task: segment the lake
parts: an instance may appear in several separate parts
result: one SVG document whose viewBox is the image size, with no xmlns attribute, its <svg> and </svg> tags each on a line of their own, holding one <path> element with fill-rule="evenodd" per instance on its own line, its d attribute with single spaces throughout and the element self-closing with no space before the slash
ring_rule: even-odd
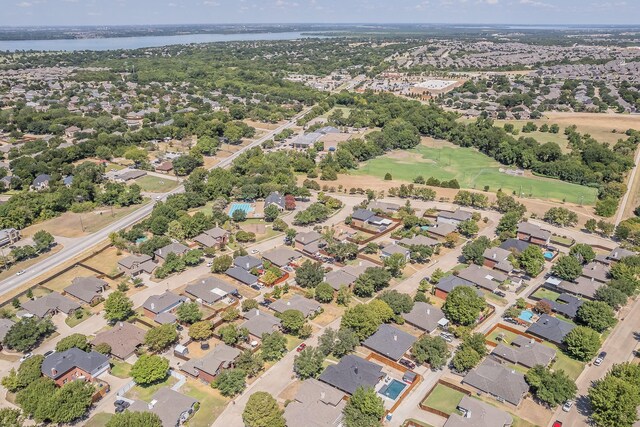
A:
<svg viewBox="0 0 640 427">
<path fill-rule="evenodd" d="M 303 38 L 319 37 L 321 36 L 304 35 L 300 32 L 282 32 L 280 33 L 248 33 L 226 34 L 200 34 L 165 36 L 124 37 L 112 38 L 78 39 L 30 40 L 0 41 L 0 51 L 34 50 L 39 51 L 71 51 L 92 50 L 97 51 L 127 49 L 135 49 L 149 47 L 157 47 L 171 45 L 198 43 L 241 41 L 291 40 Z"/>
</svg>

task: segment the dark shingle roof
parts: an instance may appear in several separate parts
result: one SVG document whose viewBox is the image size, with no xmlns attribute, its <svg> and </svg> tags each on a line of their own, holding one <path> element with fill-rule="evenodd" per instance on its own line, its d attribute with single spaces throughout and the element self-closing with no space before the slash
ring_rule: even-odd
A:
<svg viewBox="0 0 640 427">
<path fill-rule="evenodd" d="M 399 360 L 411 347 L 417 338 L 388 324 L 382 324 L 377 331 L 363 342 L 364 346 L 395 361 Z"/>
<path fill-rule="evenodd" d="M 467 374 L 462 382 L 480 390 L 493 395 L 517 406 L 522 399 L 525 393 L 529 390 L 529 386 L 526 382 L 523 374 L 517 371 L 506 368 L 500 364 L 490 359 L 485 359 L 485 361 Z"/>
<path fill-rule="evenodd" d="M 353 394 L 359 386 L 366 387 L 375 387 L 383 375 L 381 366 L 354 355 L 346 355 L 335 365 L 329 365 L 320 376 L 319 380 L 324 382 L 332 386 L 349 394 Z"/>
<path fill-rule="evenodd" d="M 526 332 L 535 335 L 553 343 L 558 344 L 562 342 L 564 337 L 576 326 L 570 323 L 548 315 L 544 314 L 540 316 L 537 322 L 531 325 Z"/>
<path fill-rule="evenodd" d="M 85 352 L 75 347 L 65 351 L 54 353 L 44 359 L 41 369 L 42 373 L 50 378 L 57 379 L 72 368 L 77 367 L 91 374 L 107 363 L 109 363 L 109 358 L 95 351 Z"/>
</svg>

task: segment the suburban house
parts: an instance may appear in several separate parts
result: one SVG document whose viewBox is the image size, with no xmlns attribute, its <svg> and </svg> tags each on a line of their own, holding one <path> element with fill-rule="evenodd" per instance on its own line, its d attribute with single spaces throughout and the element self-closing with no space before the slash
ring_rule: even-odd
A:
<svg viewBox="0 0 640 427">
<path fill-rule="evenodd" d="M 342 357 L 338 363 L 329 365 L 322 373 L 318 379 L 327 384 L 350 395 L 354 393 L 359 386 L 374 388 L 385 375 L 380 365 L 366 360 L 358 356 L 352 355 L 347 355 Z"/>
<path fill-rule="evenodd" d="M 138 255 L 130 255 L 118 261 L 118 269 L 131 277 L 135 277 L 143 273 L 150 274 L 154 271 L 157 265 L 153 260 L 151 256 L 144 254 L 140 254 Z"/>
<path fill-rule="evenodd" d="M 437 330 L 447 326 L 448 322 L 442 310 L 425 302 L 415 302 L 412 310 L 408 313 L 401 314 L 407 323 L 429 334 Z"/>
<path fill-rule="evenodd" d="M 415 246 L 426 246 L 431 247 L 439 245 L 440 243 L 439 241 L 422 235 L 417 235 L 410 238 L 404 238 L 397 242 L 399 244 L 406 247 Z"/>
<path fill-rule="evenodd" d="M 476 286 L 492 292 L 496 290 L 500 284 L 508 280 L 508 276 L 501 272 L 496 270 L 489 270 L 473 264 L 458 272 L 458 277 L 472 283 Z"/>
<path fill-rule="evenodd" d="M 126 168 L 118 171 L 110 171 L 105 174 L 106 178 L 114 182 L 125 183 L 129 181 L 137 179 L 144 176 L 148 173 L 142 170 Z"/>
<path fill-rule="evenodd" d="M 612 262 L 616 262 L 621 260 L 627 257 L 636 255 L 636 253 L 632 251 L 619 247 L 614 248 L 606 258 Z"/>
<path fill-rule="evenodd" d="M 388 324 L 382 324 L 375 333 L 366 339 L 362 345 L 394 361 L 400 360 L 409 350 L 417 339 L 417 338 L 395 327 Z"/>
<path fill-rule="evenodd" d="M 50 183 L 51 179 L 51 176 L 47 174 L 41 174 L 37 176 L 36 176 L 34 180 L 32 182 L 32 188 L 37 191 L 40 191 L 49 188 Z"/>
<path fill-rule="evenodd" d="M 298 149 L 306 149 L 314 145 L 314 144 L 324 135 L 318 132 L 313 132 L 311 133 L 298 135 L 291 143 L 292 147 Z"/>
<path fill-rule="evenodd" d="M 573 319 L 577 314 L 578 310 L 584 301 L 576 296 L 567 293 L 563 293 L 558 296 L 556 300 L 550 300 L 545 298 L 541 300 L 547 303 L 551 308 L 554 313 L 560 314 L 568 318 Z"/>
<path fill-rule="evenodd" d="M 183 364 L 180 369 L 193 377 L 201 380 L 208 384 L 212 382 L 221 370 L 231 368 L 236 358 L 241 354 L 241 350 L 224 344 L 219 344 L 212 350 L 203 357 L 198 359 L 191 359 Z"/>
<path fill-rule="evenodd" d="M 229 297 L 231 295 L 238 295 L 238 289 L 234 286 L 226 282 L 215 277 L 206 277 L 206 278 L 198 280 L 188 285 L 185 289 L 185 293 L 194 298 L 200 304 L 212 306 L 217 302 Z"/>
<path fill-rule="evenodd" d="M 527 329 L 526 333 L 536 336 L 550 342 L 558 345 L 562 344 L 564 337 L 576 326 L 573 324 L 547 314 L 542 314 L 540 318 Z"/>
<path fill-rule="evenodd" d="M 445 223 L 453 225 L 457 227 L 460 223 L 469 220 L 471 220 L 473 216 L 472 212 L 466 211 L 458 208 L 455 212 L 445 211 L 441 211 L 438 213 L 437 220 L 438 223 Z"/>
<path fill-rule="evenodd" d="M 499 247 L 491 247 L 486 249 L 483 254 L 484 261 L 483 262 L 483 266 L 501 271 L 507 274 L 511 273 L 514 269 L 513 264 L 509 261 L 509 257 L 513 254 L 510 251 Z"/>
<path fill-rule="evenodd" d="M 449 234 L 457 231 L 457 226 L 451 224 L 445 223 L 438 223 L 433 226 L 429 226 L 428 233 L 431 235 L 435 236 L 436 238 L 443 239 Z"/>
<path fill-rule="evenodd" d="M 303 251 L 310 254 L 314 254 L 318 252 L 323 247 L 326 245 L 323 238 L 322 234 L 315 231 L 309 231 L 307 232 L 301 232 L 297 233 L 295 239 L 294 243 L 296 249 Z"/>
<path fill-rule="evenodd" d="M 368 209 L 358 209 L 351 214 L 352 220 L 352 225 L 357 227 L 364 228 L 370 228 L 372 227 L 376 229 L 380 232 L 383 231 L 390 226 L 393 222 L 387 218 L 383 218 L 379 216 L 374 212 Z"/>
<path fill-rule="evenodd" d="M 188 247 L 178 242 L 174 242 L 164 247 L 159 249 L 154 252 L 155 257 L 163 261 L 165 261 L 168 255 L 172 253 L 176 255 L 181 256 L 185 254 L 185 253 L 189 251 Z"/>
<path fill-rule="evenodd" d="M 528 368 L 538 365 L 548 366 L 556 357 L 556 350 L 540 343 L 533 339 L 526 338 L 525 336 L 519 335 L 508 345 L 500 342 L 492 351 L 491 354 L 505 360 L 510 363 L 521 365 Z"/>
<path fill-rule="evenodd" d="M 148 298 L 143 305 L 143 309 L 146 316 L 161 324 L 170 323 L 174 323 L 176 320 L 174 313 L 177 308 L 182 304 L 190 300 L 186 297 L 177 295 L 169 291 L 167 291 L 160 295 L 153 295 Z"/>
<path fill-rule="evenodd" d="M 346 402 L 344 393 L 316 379 L 311 378 L 303 381 L 300 386 L 293 400 L 285 408 L 284 416 L 288 427 L 340 427 L 342 424 L 343 412 Z"/>
<path fill-rule="evenodd" d="M 375 211 L 380 211 L 386 214 L 391 215 L 395 213 L 402 207 L 398 204 L 374 200 L 369 203 L 369 209 Z"/>
<path fill-rule="evenodd" d="M 234 266 L 241 268 L 247 271 L 250 271 L 256 269 L 262 269 L 263 265 L 262 260 L 256 257 L 249 255 L 244 256 L 240 256 L 235 258 L 233 262 Z"/>
<path fill-rule="evenodd" d="M 325 274 L 324 281 L 329 284 L 337 291 L 343 286 L 350 288 L 360 275 L 364 273 L 367 268 L 377 267 L 375 264 L 369 261 L 361 261 L 356 265 L 348 265 L 338 270 L 335 270 Z"/>
<path fill-rule="evenodd" d="M 226 270 L 225 274 L 234 279 L 244 284 L 250 286 L 258 284 L 258 277 L 252 274 L 243 268 L 237 267 L 232 267 Z"/>
<path fill-rule="evenodd" d="M 118 322 L 114 327 L 106 331 L 98 333 L 91 343 L 92 345 L 107 344 L 111 347 L 110 355 L 121 360 L 125 360 L 134 354 L 137 348 L 143 344 L 146 331 L 128 322 Z"/>
<path fill-rule="evenodd" d="M 0 319 L 0 350 L 2 350 L 2 342 L 3 342 L 6 335 L 11 328 L 15 323 L 15 322 L 9 319 L 1 318 Z"/>
<path fill-rule="evenodd" d="M 607 283 L 610 279 L 610 267 L 597 262 L 593 261 L 583 267 L 581 276 L 589 280 L 595 281 L 599 282 L 603 284 Z"/>
<path fill-rule="evenodd" d="M 230 234 L 228 231 L 218 227 L 211 228 L 212 229 L 205 231 L 199 235 L 192 239 L 203 247 L 222 249 L 228 242 Z"/>
<path fill-rule="evenodd" d="M 22 309 L 31 314 L 40 318 L 54 315 L 58 313 L 70 314 L 81 308 L 80 304 L 56 292 L 52 292 L 39 298 L 31 300 L 28 300 L 21 304 Z"/>
<path fill-rule="evenodd" d="M 62 178 L 62 182 L 67 188 L 71 187 L 73 183 L 74 177 L 73 175 L 67 175 Z"/>
<path fill-rule="evenodd" d="M 171 389 L 167 387 L 163 387 L 152 396 L 150 403 L 139 400 L 134 401 L 128 409 L 133 412 L 151 412 L 157 415 L 161 419 L 163 427 L 177 427 L 187 420 L 196 409 L 197 400 Z"/>
<path fill-rule="evenodd" d="M 473 288 L 478 296 L 483 296 L 483 293 L 477 288 L 476 284 L 470 281 L 458 276 L 454 275 L 450 275 L 440 279 L 440 281 L 435 285 L 434 290 L 434 295 L 439 298 L 445 300 L 447 296 L 455 287 L 460 286 L 467 286 Z"/>
<path fill-rule="evenodd" d="M 260 339 L 264 333 L 271 333 L 277 330 L 280 330 L 281 324 L 281 320 L 271 314 L 263 312 L 257 309 L 253 309 L 241 315 L 247 320 L 241 324 L 239 327 L 246 328 L 253 337 Z"/>
<path fill-rule="evenodd" d="M 506 402 L 515 406 L 519 405 L 524 396 L 529 390 L 529 386 L 524 378 L 524 374 L 506 367 L 488 358 L 472 370 L 463 378 L 462 383 L 475 388 L 492 396 L 501 402 Z"/>
<path fill-rule="evenodd" d="M 272 264 L 276 266 L 281 268 L 294 263 L 300 259 L 302 255 L 295 251 L 285 246 L 281 246 L 265 252 L 262 254 L 262 258 L 268 261 Z"/>
<path fill-rule="evenodd" d="M 403 256 L 407 261 L 410 259 L 411 251 L 404 247 L 393 243 L 388 245 L 381 249 L 380 257 L 384 259 L 391 256 L 395 254 L 399 254 Z"/>
<path fill-rule="evenodd" d="M 551 232 L 544 230 L 540 227 L 531 223 L 527 222 L 522 222 L 518 224 L 517 231 L 517 239 L 530 243 L 536 244 L 541 246 L 545 246 L 549 244 L 551 236 Z"/>
<path fill-rule="evenodd" d="M 306 298 L 297 294 L 287 300 L 283 299 L 278 299 L 269 305 L 269 308 L 278 313 L 282 313 L 287 310 L 296 310 L 301 312 L 306 318 L 314 315 L 320 312 L 322 308 L 320 303 L 314 300 Z"/>
<path fill-rule="evenodd" d="M 500 248 L 516 254 L 522 253 L 530 244 L 530 243 L 524 241 L 519 239 L 513 238 L 509 238 L 502 243 L 499 247 Z"/>
<path fill-rule="evenodd" d="M 284 195 L 281 195 L 278 191 L 270 193 L 265 199 L 264 206 L 264 208 L 267 208 L 268 206 L 275 205 L 280 211 L 284 211 L 286 206 L 285 199 Z"/>
<path fill-rule="evenodd" d="M 95 351 L 86 352 L 74 347 L 66 351 L 54 353 L 45 358 L 42 364 L 41 369 L 42 374 L 50 378 L 55 381 L 56 385 L 61 386 L 70 381 L 81 380 L 92 382 L 100 375 L 108 371 L 110 367 L 109 358 Z"/>
<path fill-rule="evenodd" d="M 99 301 L 102 297 L 103 293 L 108 286 L 108 282 L 93 276 L 87 277 L 78 277 L 74 278 L 71 284 L 64 289 L 64 293 L 72 296 L 88 304 L 92 304 Z"/>
<path fill-rule="evenodd" d="M 2 247 L 16 242 L 20 240 L 21 236 L 19 230 L 12 228 L 6 228 L 0 230 L 0 247 Z"/>
<path fill-rule="evenodd" d="M 492 405 L 486 403 L 478 399 L 465 395 L 458 404 L 457 408 L 462 415 L 454 412 L 450 415 L 444 425 L 444 427 L 511 427 L 513 423 L 513 418 L 506 412 Z"/>
<path fill-rule="evenodd" d="M 155 167 L 155 170 L 160 173 L 164 173 L 166 174 L 170 173 L 173 169 L 173 165 L 172 161 L 165 161 Z"/>
<path fill-rule="evenodd" d="M 70 126 L 65 129 L 65 136 L 68 138 L 72 138 L 74 137 L 76 133 L 80 132 L 81 130 L 79 127 L 75 126 Z"/>
</svg>

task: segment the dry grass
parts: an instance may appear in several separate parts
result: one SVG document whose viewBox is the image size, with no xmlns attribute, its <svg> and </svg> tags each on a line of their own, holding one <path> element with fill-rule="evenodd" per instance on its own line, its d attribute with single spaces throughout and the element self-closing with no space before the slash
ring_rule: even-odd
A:
<svg viewBox="0 0 640 427">
<path fill-rule="evenodd" d="M 83 264 L 96 269 L 106 274 L 110 273 L 117 268 L 117 262 L 128 255 L 121 253 L 119 256 L 118 252 L 119 250 L 114 247 L 111 247 L 107 249 L 85 261 Z"/>
<path fill-rule="evenodd" d="M 326 326 L 328 325 L 343 314 L 346 308 L 332 304 L 323 304 L 322 307 L 324 311 L 312 320 L 311 322 L 318 325 L 322 326 Z"/>
<path fill-rule="evenodd" d="M 65 287 L 69 286 L 74 278 L 79 277 L 83 277 L 96 276 L 96 273 L 86 268 L 80 266 L 76 266 L 68 271 L 53 279 L 43 284 L 44 287 L 48 289 L 53 291 L 62 292 Z"/>
</svg>

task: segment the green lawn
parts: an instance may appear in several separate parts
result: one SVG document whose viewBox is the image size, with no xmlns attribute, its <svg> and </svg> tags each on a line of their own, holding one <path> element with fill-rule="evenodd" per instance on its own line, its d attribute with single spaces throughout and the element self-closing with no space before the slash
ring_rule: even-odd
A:
<svg viewBox="0 0 640 427">
<path fill-rule="evenodd" d="M 229 400 L 221 396 L 217 391 L 206 385 L 195 381 L 188 381 L 181 387 L 180 392 L 198 400 L 200 404 L 200 408 L 186 424 L 189 427 L 207 427 L 213 424 L 216 419 L 224 409 Z"/>
<path fill-rule="evenodd" d="M 402 153 L 396 152 L 364 162 L 353 174 L 370 175 L 381 178 L 387 173 L 391 173 L 394 180 L 410 181 L 421 174 L 425 179 L 432 177 L 443 180 L 457 179 L 462 188 L 482 189 L 487 185 L 492 193 L 501 188 L 508 193 L 517 192 L 537 198 L 561 200 L 565 199 L 570 202 L 592 205 L 596 202 L 597 189 L 586 187 L 557 180 L 531 176 L 527 177 L 513 176 L 502 173 L 498 170 L 505 167 L 489 157 L 472 148 L 463 148 L 436 140 L 434 148 L 422 145 Z M 406 154 L 406 156 L 396 154 Z"/>
<path fill-rule="evenodd" d="M 143 177 L 136 180 L 135 183 L 139 185 L 143 192 L 160 193 L 165 193 L 172 190 L 178 186 L 178 182 L 176 180 L 168 178 L 162 178 L 154 176 L 148 175 Z"/>
<path fill-rule="evenodd" d="M 65 319 L 65 323 L 70 327 L 72 328 L 83 322 L 85 320 L 91 317 L 91 312 L 83 308 L 82 309 L 82 316 L 78 319 L 75 314 L 69 316 Z"/>
<path fill-rule="evenodd" d="M 545 298 L 550 300 L 552 301 L 556 301 L 560 294 L 560 293 L 541 287 L 535 292 L 530 296 L 541 299 Z"/>
<path fill-rule="evenodd" d="M 464 396 L 463 393 L 441 384 L 437 384 L 435 388 L 427 398 L 423 402 L 424 405 L 441 411 L 450 414 L 454 413 L 460 401 Z"/>
<path fill-rule="evenodd" d="M 487 336 L 484 338 L 487 340 L 496 343 L 511 343 L 519 335 L 512 332 L 498 327 L 494 330 Z M 498 340 L 497 338 L 500 334 L 504 337 L 502 341 Z"/>
<path fill-rule="evenodd" d="M 153 395 L 161 388 L 166 387 L 170 387 L 175 384 L 178 380 L 172 376 L 169 375 L 166 380 L 159 383 L 154 384 L 144 387 L 137 385 L 135 386 L 126 393 L 126 397 L 135 400 L 142 400 L 148 402 L 150 402 Z"/>
<path fill-rule="evenodd" d="M 484 294 L 486 298 L 490 302 L 492 302 L 501 306 L 506 306 L 508 302 L 507 300 L 497 295 L 492 292 L 485 292 Z"/>
<path fill-rule="evenodd" d="M 112 359 L 111 366 L 111 374 L 119 378 L 123 378 L 124 379 L 130 377 L 130 372 L 132 367 L 129 363 L 113 360 Z"/>
<path fill-rule="evenodd" d="M 287 351 L 291 351 L 297 347 L 303 340 L 297 337 L 296 337 L 289 335 L 285 335 L 287 339 Z"/>
<path fill-rule="evenodd" d="M 575 240 L 568 238 L 567 238 L 560 236 L 553 236 L 550 238 L 550 242 L 569 247 L 570 246 L 572 246 L 575 242 Z"/>
<path fill-rule="evenodd" d="M 543 341 L 543 344 L 549 347 L 556 349 L 557 353 L 556 360 L 551 367 L 554 370 L 564 370 L 567 375 L 574 380 L 576 380 L 585 367 L 585 363 L 571 358 L 555 345 L 551 343 Z"/>
<path fill-rule="evenodd" d="M 104 427 L 109 420 L 113 415 L 108 413 L 97 413 L 84 424 L 85 427 Z"/>
</svg>

